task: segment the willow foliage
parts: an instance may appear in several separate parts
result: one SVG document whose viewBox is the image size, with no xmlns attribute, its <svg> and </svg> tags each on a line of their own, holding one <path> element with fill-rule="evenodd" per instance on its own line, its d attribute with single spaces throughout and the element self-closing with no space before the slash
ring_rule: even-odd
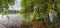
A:
<svg viewBox="0 0 60 28">
<path fill-rule="evenodd" d="M 55 25 L 59 23 L 58 19 L 59 21 L 60 19 L 60 0 L 21 0 L 22 10 L 20 12 L 25 20 L 29 19 L 30 20 L 35 20 L 36 22 L 37 18 L 36 18 L 37 16 L 39 21 L 43 19 L 44 19 L 47 25 L 46 24 L 47 28 L 52 25 L 52 27 L 49 27 L 51 28 L 55 28 L 53 27 L 58 25 Z M 52 18 L 54 19 L 53 23 L 51 24 L 50 20 L 49 13 L 52 13 L 54 17 Z M 56 18 L 57 18 L 57 19 L 56 20 Z M 58 21 L 58 22 L 57 23 L 57 21 Z M 50 22 L 50 23 L 49 24 L 49 22 Z M 55 24 L 55 22 L 56 22 L 56 23 Z"/>
<path fill-rule="evenodd" d="M 9 6 L 14 5 L 14 1 L 16 0 L 0 0 L 0 13 L 4 13 L 4 11 L 7 11 L 5 13 L 8 12 L 9 8 Z"/>
</svg>

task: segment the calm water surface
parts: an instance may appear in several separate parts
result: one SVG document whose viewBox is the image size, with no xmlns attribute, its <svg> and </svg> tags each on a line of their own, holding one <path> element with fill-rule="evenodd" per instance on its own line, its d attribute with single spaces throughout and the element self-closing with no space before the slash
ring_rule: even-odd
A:
<svg viewBox="0 0 60 28">
<path fill-rule="evenodd" d="M 18 26 L 19 22 L 21 22 L 21 16 L 18 14 L 8 14 L 9 19 L 8 17 L 7 19 L 7 15 L 3 15 L 3 17 L 0 13 L 0 28 L 4 27 L 2 24 L 6 25 L 5 24 L 13 25 L 17 24 Z"/>
</svg>

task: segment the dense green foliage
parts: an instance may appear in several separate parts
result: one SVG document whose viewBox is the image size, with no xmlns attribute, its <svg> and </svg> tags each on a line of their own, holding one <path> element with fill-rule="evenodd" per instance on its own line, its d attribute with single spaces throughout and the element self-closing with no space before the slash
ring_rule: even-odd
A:
<svg viewBox="0 0 60 28">
<path fill-rule="evenodd" d="M 23 8 L 20 10 L 20 13 L 22 17 L 22 21 L 27 21 L 25 25 L 27 24 L 27 25 L 30 25 L 30 24 L 35 25 L 36 24 L 36 25 L 39 24 L 40 25 L 40 22 L 43 25 L 44 24 L 45 28 L 60 28 L 60 0 L 21 0 L 21 7 Z M 7 14 L 9 10 L 9 6 L 13 6 L 14 5 L 14 2 L 15 0 L 0 0 L 0 13 L 2 13 L 2 14 Z M 53 22 L 50 21 L 50 17 L 49 14 L 51 13 L 53 17 Z M 25 23 L 25 22 L 24 22 Z M 29 22 L 29 23 L 28 22 Z M 28 23 L 28 24 L 27 23 Z M 24 24 L 23 24 L 24 25 Z"/>
<path fill-rule="evenodd" d="M 9 8 L 9 6 L 12 6 L 13 5 L 15 0 L 0 0 L 0 13 L 2 13 L 6 14 L 8 12 Z"/>
<path fill-rule="evenodd" d="M 20 11 L 20 15 L 21 13 L 24 20 L 37 21 L 42 21 L 46 22 L 46 28 L 56 28 L 58 25 L 59 25 L 60 15 L 60 0 L 21 0 L 22 10 Z M 50 21 L 49 13 L 51 13 L 53 16 L 53 22 Z M 59 28 L 59 27 L 58 26 L 58 28 Z M 56 26 L 56 27 L 55 27 L 55 26 Z"/>
</svg>

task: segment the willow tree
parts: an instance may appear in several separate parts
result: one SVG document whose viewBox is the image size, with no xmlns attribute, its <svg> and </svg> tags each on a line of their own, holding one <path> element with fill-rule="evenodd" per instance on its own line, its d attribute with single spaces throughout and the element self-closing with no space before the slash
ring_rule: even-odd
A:
<svg viewBox="0 0 60 28">
<path fill-rule="evenodd" d="M 21 10 L 21 13 L 23 17 L 23 19 L 27 20 L 26 19 L 33 20 L 33 21 L 39 20 L 39 21 L 43 21 L 44 20 L 44 22 L 46 22 L 46 26 L 47 28 L 56 28 L 55 26 L 59 26 L 60 27 L 59 24 L 60 24 L 60 0 L 21 0 L 21 4 L 22 4 L 22 10 Z M 49 14 L 51 12 L 53 13 L 53 15 L 55 15 L 56 17 L 54 17 L 54 19 L 56 21 L 50 22 L 50 17 L 49 17 Z M 51 26 L 51 25 L 53 25 Z M 56 15 L 55 14 L 56 14 Z M 57 17 L 57 18 L 56 18 Z"/>
<path fill-rule="evenodd" d="M 50 20 L 49 15 L 51 9 L 52 11 L 52 6 L 54 2 L 52 1 L 54 0 L 21 0 L 22 10 L 20 11 L 21 15 L 22 13 L 23 19 L 28 20 L 38 21 L 42 21 L 43 23 L 43 21 L 47 23 L 46 24 L 47 28 L 48 28 L 50 24 Z"/>
</svg>

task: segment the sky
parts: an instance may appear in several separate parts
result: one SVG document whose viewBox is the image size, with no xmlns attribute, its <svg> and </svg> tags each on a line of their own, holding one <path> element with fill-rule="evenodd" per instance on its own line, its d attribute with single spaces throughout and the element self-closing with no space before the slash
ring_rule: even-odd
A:
<svg viewBox="0 0 60 28">
<path fill-rule="evenodd" d="M 14 10 L 21 10 L 21 8 L 20 1 L 22 0 L 15 0 L 15 4 L 13 6 Z M 13 10 L 10 5 L 9 9 L 12 10 Z"/>
</svg>

